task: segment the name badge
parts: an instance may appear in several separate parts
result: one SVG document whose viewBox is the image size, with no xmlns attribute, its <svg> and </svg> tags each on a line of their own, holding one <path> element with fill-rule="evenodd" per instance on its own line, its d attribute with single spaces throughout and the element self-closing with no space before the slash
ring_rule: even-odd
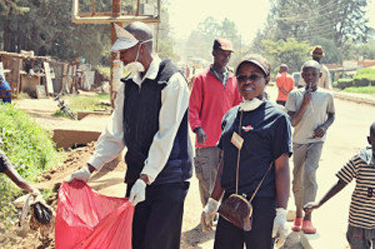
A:
<svg viewBox="0 0 375 249">
<path fill-rule="evenodd" d="M 235 146 L 240 150 L 242 147 L 244 140 L 242 137 L 235 132 L 234 131 L 231 139 L 231 143 Z"/>
</svg>

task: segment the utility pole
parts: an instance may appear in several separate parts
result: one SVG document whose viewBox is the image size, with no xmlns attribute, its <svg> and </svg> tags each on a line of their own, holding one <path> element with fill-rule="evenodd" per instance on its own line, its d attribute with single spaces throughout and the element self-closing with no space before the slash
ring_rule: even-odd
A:
<svg viewBox="0 0 375 249">
<path fill-rule="evenodd" d="M 119 58 L 116 57 L 118 57 L 118 53 L 111 51 L 110 58 L 110 94 L 111 94 L 110 98 L 111 106 L 114 107 L 114 101 L 116 97 L 116 90 L 118 89 L 113 89 L 114 83 L 114 61 Z M 112 0 L 112 17 L 115 18 L 119 17 L 121 13 L 121 0 Z M 110 27 L 111 37 L 111 44 L 113 45 L 115 42 L 117 38 L 114 23 L 111 23 Z M 122 22 L 115 22 L 117 25 L 122 26 Z"/>
</svg>

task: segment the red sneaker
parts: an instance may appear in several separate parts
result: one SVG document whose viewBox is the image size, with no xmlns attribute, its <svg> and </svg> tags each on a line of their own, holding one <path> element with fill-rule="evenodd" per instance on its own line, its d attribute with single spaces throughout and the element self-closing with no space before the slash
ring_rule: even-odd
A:
<svg viewBox="0 0 375 249">
<path fill-rule="evenodd" d="M 312 224 L 311 220 L 306 220 L 304 221 L 303 222 L 302 229 L 305 234 L 314 234 L 316 233 L 316 229 Z"/>
<path fill-rule="evenodd" d="M 297 232 L 301 231 L 302 224 L 303 220 L 303 218 L 295 218 L 293 228 L 292 226 L 292 230 Z"/>
</svg>

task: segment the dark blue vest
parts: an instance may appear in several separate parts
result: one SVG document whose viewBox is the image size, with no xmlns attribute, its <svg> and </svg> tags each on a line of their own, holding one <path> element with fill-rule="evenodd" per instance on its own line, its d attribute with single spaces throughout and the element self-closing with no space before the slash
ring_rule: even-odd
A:
<svg viewBox="0 0 375 249">
<path fill-rule="evenodd" d="M 125 161 L 127 165 L 127 171 L 125 179 L 125 183 L 133 183 L 138 179 L 148 155 L 149 150 L 155 135 L 159 129 L 159 115 L 161 107 L 161 93 L 172 75 L 179 71 L 169 59 L 161 62 L 158 74 L 154 81 L 146 78 L 140 87 L 131 79 L 126 78 L 121 81 L 125 83 L 125 88 L 124 95 L 125 95 L 123 116 L 124 138 L 128 150 L 125 156 Z M 186 111 L 175 138 L 172 150 L 166 164 L 155 180 L 153 184 L 159 184 L 183 182 L 192 176 L 192 158 L 193 154 L 188 131 L 188 111 Z"/>
</svg>

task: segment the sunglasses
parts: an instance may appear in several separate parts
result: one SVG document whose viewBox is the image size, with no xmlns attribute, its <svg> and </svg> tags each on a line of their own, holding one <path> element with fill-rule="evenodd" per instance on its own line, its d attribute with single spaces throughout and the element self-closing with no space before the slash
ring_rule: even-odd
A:
<svg viewBox="0 0 375 249">
<path fill-rule="evenodd" d="M 239 82 L 255 81 L 256 81 L 261 78 L 265 76 L 254 74 L 253 74 L 249 76 L 241 75 L 237 75 L 236 77 Z"/>
</svg>

